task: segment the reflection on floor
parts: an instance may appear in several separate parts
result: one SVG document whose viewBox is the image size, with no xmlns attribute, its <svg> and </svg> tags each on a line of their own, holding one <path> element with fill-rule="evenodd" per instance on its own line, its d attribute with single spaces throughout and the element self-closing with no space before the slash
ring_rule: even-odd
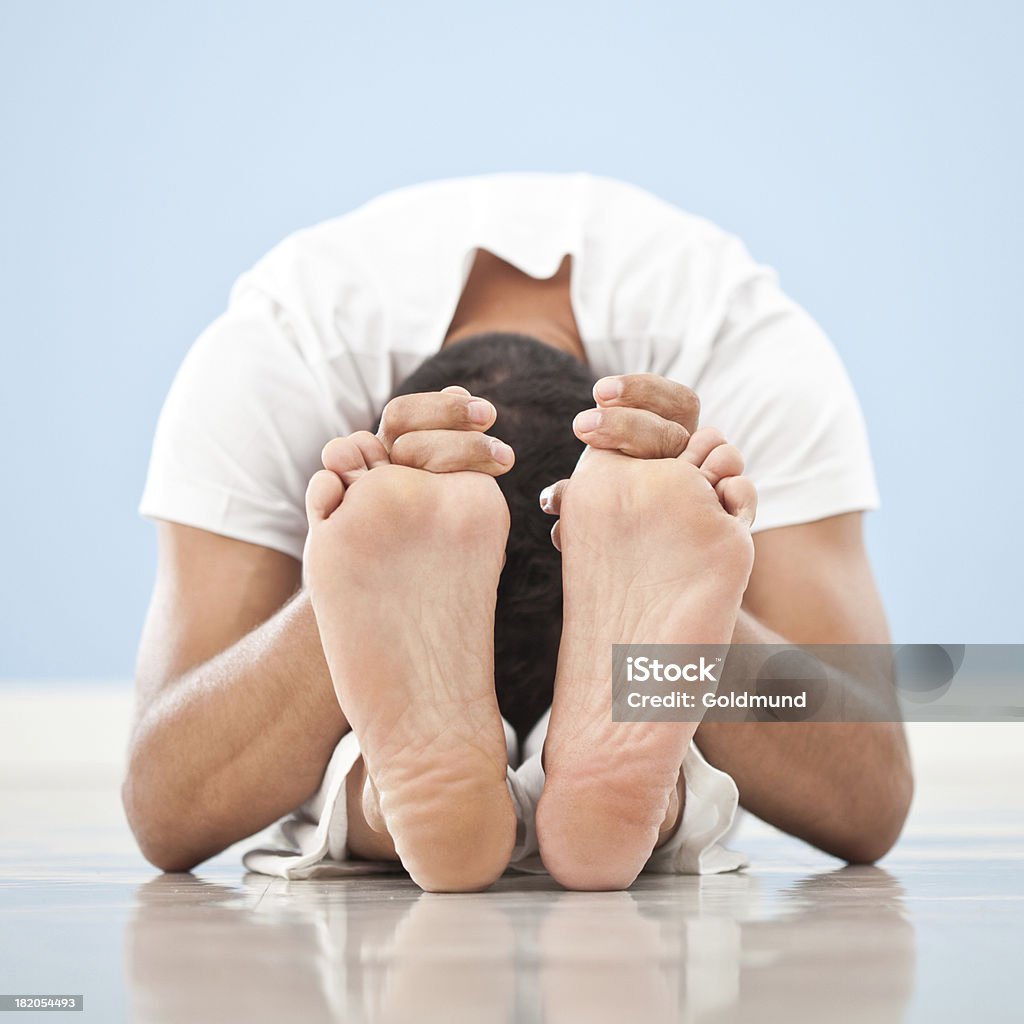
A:
<svg viewBox="0 0 1024 1024">
<path fill-rule="evenodd" d="M 557 891 L 549 881 L 506 879 L 489 897 L 424 895 L 398 880 L 270 884 L 250 878 L 235 888 L 191 878 L 158 878 L 139 888 L 126 931 L 126 970 L 135 1020 L 225 1020 L 234 1012 L 248 1020 L 281 1021 L 300 1007 L 305 1021 L 584 1021 L 765 1020 L 769 1006 L 791 1021 L 900 1021 L 914 987 L 915 939 L 898 882 L 879 868 L 776 878 L 767 888 L 751 875 L 643 881 L 631 893 L 573 894 Z"/>
<path fill-rule="evenodd" d="M 999 744 L 973 737 L 979 755 L 950 769 L 948 736 L 920 746 L 921 795 L 905 840 L 881 868 L 847 868 L 756 823 L 735 840 L 754 862 L 745 873 L 701 878 L 644 877 L 626 894 L 564 893 L 547 878 L 509 876 L 484 895 L 426 895 L 399 877 L 293 883 L 242 873 L 235 849 L 191 875 L 158 876 L 134 853 L 116 802 L 116 770 L 95 764 L 6 761 L 0 770 L 0 809 L 5 825 L 0 848 L 0 993 L 83 993 L 86 1011 L 75 1020 L 158 1022 L 303 1021 L 607 1022 L 867 1021 L 1024 1020 L 1016 973 L 1024 921 L 1024 791 L 1018 735 L 1002 730 Z"/>
</svg>

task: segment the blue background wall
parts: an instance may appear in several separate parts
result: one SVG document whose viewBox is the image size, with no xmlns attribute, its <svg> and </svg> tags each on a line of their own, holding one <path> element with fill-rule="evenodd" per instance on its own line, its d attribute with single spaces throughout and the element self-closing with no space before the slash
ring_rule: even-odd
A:
<svg viewBox="0 0 1024 1024">
<path fill-rule="evenodd" d="M 0 285 L 3 363 L 0 404 L 1 679 L 127 677 L 153 574 L 154 529 L 134 516 L 155 418 L 173 372 L 194 335 L 221 309 L 233 277 L 294 228 L 339 213 L 384 189 L 428 178 L 504 169 L 588 170 L 629 179 L 738 233 L 827 328 L 844 356 L 862 398 L 875 447 L 885 508 L 870 519 L 871 546 L 898 640 L 1021 642 L 1021 396 L 1024 77 L 1018 55 L 1024 8 L 1014 3 L 783 2 L 479 3 L 5 3 L 0 8 L 0 102 L 2 106 Z"/>
</svg>

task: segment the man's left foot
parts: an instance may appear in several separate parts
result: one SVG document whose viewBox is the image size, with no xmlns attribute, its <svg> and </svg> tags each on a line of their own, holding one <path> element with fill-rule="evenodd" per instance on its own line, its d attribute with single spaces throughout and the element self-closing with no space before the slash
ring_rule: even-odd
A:
<svg viewBox="0 0 1024 1024">
<path fill-rule="evenodd" d="M 536 818 L 541 857 L 553 877 L 567 888 L 604 890 L 629 887 L 671 822 L 681 764 L 698 723 L 614 722 L 612 718 L 612 644 L 729 644 L 754 557 L 750 530 L 757 498 L 753 484 L 742 476 L 743 457 L 715 431 L 696 431 L 686 452 L 677 459 L 639 460 L 609 451 L 588 450 L 562 495 L 559 531 L 563 562 L 564 620 L 551 719 L 543 755 L 546 779 Z"/>
</svg>

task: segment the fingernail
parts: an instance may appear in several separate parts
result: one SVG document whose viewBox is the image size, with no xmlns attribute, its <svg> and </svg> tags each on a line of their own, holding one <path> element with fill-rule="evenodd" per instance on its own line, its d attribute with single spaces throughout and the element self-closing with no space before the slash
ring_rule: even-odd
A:
<svg viewBox="0 0 1024 1024">
<path fill-rule="evenodd" d="M 549 485 L 542 489 L 539 497 L 541 508 L 546 512 L 551 510 L 554 492 L 554 485 Z"/>
<path fill-rule="evenodd" d="M 494 410 L 490 403 L 482 400 L 474 400 L 468 403 L 468 411 L 469 417 L 472 422 L 480 425 L 484 425 L 490 423 L 494 416 Z"/>
<path fill-rule="evenodd" d="M 493 458 L 499 463 L 503 465 L 511 465 L 514 461 L 514 452 L 510 446 L 498 439 L 491 439 L 491 450 Z"/>
<path fill-rule="evenodd" d="M 601 378 L 596 384 L 594 393 L 598 399 L 605 400 L 610 400 L 620 397 L 623 391 L 623 383 L 620 378 L 612 377 Z"/>
<path fill-rule="evenodd" d="M 584 411 L 577 415 L 574 422 L 574 426 L 577 431 L 581 433 L 587 433 L 593 431 L 600 425 L 601 419 L 601 412 L 596 409 Z"/>
</svg>

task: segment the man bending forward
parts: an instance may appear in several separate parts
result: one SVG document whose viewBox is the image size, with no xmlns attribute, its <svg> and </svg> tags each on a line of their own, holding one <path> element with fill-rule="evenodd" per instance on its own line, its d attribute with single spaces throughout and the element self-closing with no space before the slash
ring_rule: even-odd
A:
<svg viewBox="0 0 1024 1024">
<path fill-rule="evenodd" d="M 862 422 L 848 382 L 828 341 L 732 237 L 629 186 L 582 176 L 498 176 L 410 188 L 287 240 L 238 282 L 229 308 L 189 353 L 162 414 L 141 511 L 159 521 L 161 564 L 140 651 L 138 715 L 123 795 L 141 850 L 163 870 L 185 870 L 291 812 L 281 850 L 254 852 L 250 866 L 305 878 L 328 864 L 397 861 L 426 889 L 478 889 L 531 858 L 571 888 L 624 888 L 643 870 L 721 870 L 739 865 L 718 847 L 738 801 L 764 819 L 849 861 L 876 860 L 901 830 L 912 788 L 903 734 L 898 724 L 613 723 L 609 674 L 612 643 L 885 643 L 886 625 L 861 542 L 861 512 L 877 503 Z"/>
</svg>

